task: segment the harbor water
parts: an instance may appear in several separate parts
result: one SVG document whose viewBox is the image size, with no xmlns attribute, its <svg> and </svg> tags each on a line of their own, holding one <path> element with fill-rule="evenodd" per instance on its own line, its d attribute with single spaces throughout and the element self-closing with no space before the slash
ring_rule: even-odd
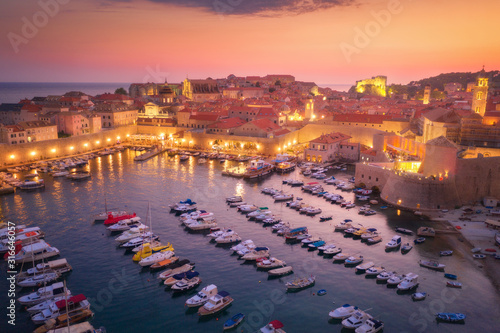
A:
<svg viewBox="0 0 500 333">
<path fill-rule="evenodd" d="M 432 224 L 408 212 L 391 209 L 381 210 L 374 205 L 377 215 L 359 216 L 357 208 L 346 210 L 323 199 L 282 184 L 283 179 L 303 179 L 307 182 L 314 181 L 299 174 L 298 170 L 283 176 L 275 174 L 253 181 L 221 176 L 224 165 L 215 159 L 199 165 L 195 156 L 185 162 L 164 153 L 143 162 L 134 162 L 135 151 L 126 151 L 90 160 L 87 167 L 92 175 L 91 179 L 77 182 L 44 174 L 46 186 L 44 191 L 22 192 L 1 197 L 0 216 L 2 220 L 39 227 L 46 233 L 45 241 L 58 248 L 74 269 L 65 280 L 73 295 L 81 293 L 88 297 L 95 315 L 91 322 L 96 327 L 104 326 L 108 332 L 221 332 L 224 321 L 241 312 L 247 316 L 236 332 L 254 332 L 272 320 L 281 320 L 286 332 L 344 332 L 339 321 L 329 320 L 328 312 L 347 303 L 358 306 L 385 323 L 384 332 L 497 332 L 500 322 L 499 293 L 478 266 L 473 264 L 460 253 L 447 257 L 439 257 L 439 251 L 448 249 L 449 245 L 437 239 L 429 238 L 404 255 L 400 251 L 386 252 L 383 245 L 395 234 L 395 227 L 403 227 L 416 231 L 419 226 Z M 181 295 L 175 295 L 161 284 L 155 274 L 132 261 L 132 256 L 119 247 L 102 223 L 93 223 L 93 216 L 105 210 L 105 200 L 109 209 L 116 208 L 137 213 L 145 223 L 149 204 L 153 232 L 159 235 L 162 242 L 172 244 L 178 257 L 192 261 L 203 282 L 197 289 Z M 226 204 L 224 198 L 240 194 L 247 203 L 266 206 L 294 227 L 307 226 L 312 235 L 334 243 L 346 253 L 363 256 L 366 260 L 402 274 L 412 272 L 419 275 L 419 291 L 428 293 L 427 300 L 412 302 L 411 293 L 400 293 L 341 264 L 335 264 L 312 251 L 288 243 L 261 224 L 251 221 Z M 252 239 L 256 245 L 269 247 L 272 256 L 285 261 L 293 267 L 294 275 L 268 280 L 268 274 L 238 259 L 228 247 L 218 247 L 201 233 L 190 233 L 180 225 L 178 217 L 171 213 L 168 205 L 188 198 L 198 203 L 198 207 L 215 213 L 219 226 L 232 228 L 244 239 Z M 184 307 L 185 300 L 209 284 L 216 284 L 219 290 L 226 290 L 235 300 L 224 312 L 209 318 L 200 318 L 195 310 Z M 17 303 L 16 326 L 7 324 L 8 289 L 6 263 L 1 263 L 0 306 L 3 310 L 0 326 L 0 332 L 31 332 L 35 327 L 26 311 Z M 319 216 L 311 217 L 302 215 L 260 192 L 263 187 L 273 187 L 303 198 L 304 202 L 322 208 L 322 215 L 331 214 L 334 220 L 319 223 Z M 370 246 L 334 231 L 334 225 L 351 218 L 354 224 L 376 228 L 381 232 L 383 242 Z M 446 272 L 456 274 L 463 289 L 448 288 L 443 273 L 418 266 L 419 259 L 435 259 L 446 265 Z M 316 286 L 294 293 L 286 293 L 285 283 L 293 278 L 316 275 Z M 460 312 L 466 314 L 465 324 L 438 323 L 435 319 L 436 312 Z M 344 171 L 332 170 L 328 174 L 347 181 L 353 174 L 353 170 Z M 354 200 L 354 193 L 343 192 L 325 184 L 325 190 L 341 193 L 348 199 Z M 404 243 L 413 243 L 415 236 L 401 235 Z M 16 298 L 34 290 L 17 288 Z M 326 295 L 317 296 L 319 289 L 326 289 Z M 227 162 L 231 166 L 237 166 L 236 162 Z M 358 207 L 366 202 L 357 201 Z"/>
</svg>

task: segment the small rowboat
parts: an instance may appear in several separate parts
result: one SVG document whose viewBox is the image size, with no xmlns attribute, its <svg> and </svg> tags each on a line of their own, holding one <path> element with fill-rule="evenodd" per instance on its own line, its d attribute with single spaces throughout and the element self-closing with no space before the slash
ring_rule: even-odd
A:
<svg viewBox="0 0 500 333">
<path fill-rule="evenodd" d="M 414 240 L 415 245 L 416 244 L 420 244 L 423 243 L 426 239 L 423 237 L 421 237 Z"/>
<path fill-rule="evenodd" d="M 426 298 L 427 294 L 424 292 L 420 292 L 416 293 L 413 293 L 412 296 L 411 296 L 414 301 L 418 301 L 423 300 Z"/>
<path fill-rule="evenodd" d="M 448 273 L 445 273 L 444 276 L 449 279 L 453 280 L 457 280 L 457 275 L 452 274 Z"/>
<path fill-rule="evenodd" d="M 322 289 L 318 291 L 317 294 L 318 296 L 322 296 L 326 294 L 328 292 L 324 289 Z"/>
<path fill-rule="evenodd" d="M 484 259 L 486 256 L 487 255 L 481 254 L 474 254 L 471 256 L 475 259 Z"/>
<path fill-rule="evenodd" d="M 242 322 L 245 317 L 245 315 L 241 313 L 238 313 L 224 323 L 223 328 L 224 330 L 228 330 L 233 328 L 237 326 Z"/>
<path fill-rule="evenodd" d="M 270 270 L 271 271 L 268 271 L 269 276 L 281 276 L 289 274 L 291 274 L 293 269 L 292 270 L 292 266 L 284 266 L 286 267 L 282 267 Z"/>
<path fill-rule="evenodd" d="M 447 283 L 446 283 L 448 287 L 457 288 L 462 288 L 462 283 L 454 281 L 447 281 Z"/>
<path fill-rule="evenodd" d="M 452 250 L 447 250 L 445 251 L 440 251 L 440 256 L 450 256 L 454 253 L 453 252 Z"/>
</svg>

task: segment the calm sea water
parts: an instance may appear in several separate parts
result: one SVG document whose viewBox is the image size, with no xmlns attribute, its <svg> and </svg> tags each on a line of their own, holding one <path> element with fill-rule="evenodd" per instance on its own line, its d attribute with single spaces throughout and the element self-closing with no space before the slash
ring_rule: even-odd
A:
<svg viewBox="0 0 500 333">
<path fill-rule="evenodd" d="M 129 83 L 82 83 L 48 82 L 0 82 L 0 103 L 17 103 L 21 100 L 26 98 L 31 99 L 34 97 L 44 97 L 48 95 L 61 95 L 70 91 L 80 91 L 93 96 L 104 93 L 113 93 L 118 88 L 122 87 L 128 91 Z"/>
<path fill-rule="evenodd" d="M 410 214 L 389 209 L 372 216 L 359 216 L 356 209 L 348 210 L 282 184 L 282 178 L 302 178 L 297 172 L 289 176 L 272 175 L 255 183 L 221 176 L 222 166 L 215 160 L 199 166 L 194 157 L 182 164 L 175 158 L 161 155 L 141 163 L 133 162 L 135 151 L 127 151 L 92 160 L 88 167 L 93 175 L 90 181 L 76 182 L 45 175 L 46 188 L 43 192 L 19 193 L 1 197 L 0 216 L 1 220 L 41 227 L 46 233 L 46 241 L 59 249 L 74 269 L 67 278 L 67 287 L 75 294 L 83 292 L 91 301 L 95 316 L 92 322 L 96 327 L 105 326 L 109 332 L 221 332 L 224 321 L 240 311 L 248 316 L 238 331 L 255 331 L 273 319 L 282 321 L 287 332 L 343 332 L 341 323 L 329 321 L 328 312 L 346 303 L 355 304 L 386 323 L 385 332 L 496 332 L 499 324 L 499 294 L 481 271 L 458 253 L 450 257 L 438 258 L 438 251 L 448 248 L 437 239 L 429 239 L 406 254 L 384 251 L 384 245 L 394 234 L 395 226 L 404 226 L 413 230 L 426 223 Z M 145 220 L 148 203 L 151 207 L 152 227 L 164 243 L 172 242 L 177 256 L 194 261 L 203 283 L 197 290 L 212 283 L 231 294 L 235 301 L 226 311 L 207 320 L 200 319 L 196 312 L 184 307 L 185 300 L 196 292 L 176 296 L 159 284 L 156 276 L 133 262 L 131 255 L 118 248 L 102 224 L 93 224 L 91 216 L 104 210 L 105 197 L 109 208 L 115 207 L 135 212 Z M 243 195 L 246 202 L 268 207 L 295 227 L 308 226 L 311 233 L 337 245 L 349 254 L 359 254 L 391 271 L 419 273 L 419 291 L 429 292 L 429 297 L 425 301 L 413 302 L 409 294 L 398 294 L 397 291 L 344 267 L 296 245 L 285 244 L 283 239 L 258 223 L 250 221 L 225 204 L 224 198 L 235 194 Z M 187 198 L 197 201 L 199 207 L 215 212 L 220 226 L 234 228 L 243 239 L 253 239 L 257 245 L 270 247 L 272 256 L 282 259 L 294 267 L 294 275 L 268 281 L 267 273 L 256 270 L 254 265 L 243 263 L 226 248 L 216 247 L 202 234 L 191 234 L 181 227 L 177 217 L 169 213 L 169 204 Z M 306 217 L 260 193 L 262 187 L 282 188 L 304 198 L 304 202 L 319 206 L 334 217 L 332 221 L 320 223 L 318 217 Z M 381 231 L 384 242 L 371 246 L 333 232 L 333 225 L 347 218 L 367 227 L 374 227 Z M 420 267 L 417 262 L 421 258 L 436 258 L 447 265 L 446 271 L 457 274 L 464 289 L 448 289 L 443 274 Z M 18 306 L 16 328 L 8 326 L 3 312 L 0 321 L 0 332 L 30 332 L 35 328 L 26 312 Z M 285 282 L 295 277 L 316 274 L 317 280 L 315 287 L 295 293 L 285 294 Z M 442 311 L 467 313 L 466 325 L 437 323 L 433 314 Z M 0 292 L 7 294 L 6 265 L 1 262 Z M 331 171 L 337 178 L 348 179 L 352 172 Z M 1 295 L 0 307 L 4 313 L 8 302 L 7 295 Z M 320 297 L 315 294 L 320 289 L 327 289 L 327 294 Z M 413 237 L 403 235 L 403 242 L 412 241 Z M 17 297 L 32 290 L 17 290 Z"/>
</svg>

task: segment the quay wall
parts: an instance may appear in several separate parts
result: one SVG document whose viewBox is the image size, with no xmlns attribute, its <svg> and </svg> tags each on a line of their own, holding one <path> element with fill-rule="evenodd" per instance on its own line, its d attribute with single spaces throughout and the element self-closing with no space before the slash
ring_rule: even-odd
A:
<svg viewBox="0 0 500 333">
<path fill-rule="evenodd" d="M 185 140 L 183 147 L 188 147 L 187 142 L 192 141 L 190 147 L 196 146 L 205 149 L 211 149 L 213 142 L 218 139 L 224 142 L 232 142 L 251 143 L 258 144 L 260 148 L 257 152 L 268 155 L 274 155 L 281 151 L 277 148 L 284 149 L 285 144 L 288 148 L 296 144 L 305 144 L 323 134 L 334 132 L 340 132 L 348 135 L 352 137 L 351 142 L 356 142 L 372 147 L 373 145 L 373 136 L 376 134 L 386 133 L 379 130 L 368 128 L 359 128 L 340 125 L 308 124 L 299 130 L 291 132 L 281 136 L 267 138 L 230 135 L 225 135 L 218 133 L 215 134 L 203 132 L 183 127 L 165 127 L 137 125 L 137 132 L 141 134 L 148 134 L 159 135 L 163 134 L 167 137 L 172 134 L 184 131 L 183 137 Z"/>
<path fill-rule="evenodd" d="M 38 160 L 56 158 L 78 154 L 114 145 L 119 141 L 125 141 L 128 135 L 136 134 L 138 128 L 134 125 L 130 125 L 108 130 L 101 131 L 103 132 L 50 140 L 12 145 L 4 144 L 0 144 L 0 166 L 12 165 L 32 162 Z"/>
</svg>

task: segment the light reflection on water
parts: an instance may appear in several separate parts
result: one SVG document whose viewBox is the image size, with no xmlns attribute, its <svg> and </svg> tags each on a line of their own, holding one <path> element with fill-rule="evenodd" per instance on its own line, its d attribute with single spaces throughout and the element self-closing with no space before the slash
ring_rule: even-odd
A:
<svg viewBox="0 0 500 333">
<path fill-rule="evenodd" d="M 478 331 L 491 332 L 499 315 L 498 295 L 479 269 L 472 266 L 458 253 L 452 257 L 439 258 L 437 252 L 445 247 L 433 239 L 416 247 L 404 257 L 398 252 L 386 253 L 383 249 L 385 242 L 393 236 L 395 226 L 404 226 L 416 230 L 422 222 L 407 212 L 385 211 L 374 216 L 364 217 L 357 214 L 357 209 L 346 210 L 281 183 L 282 178 L 302 178 L 296 174 L 285 176 L 274 175 L 262 180 L 248 182 L 244 180 L 220 176 L 223 166 L 216 159 L 198 165 L 196 157 L 180 164 L 178 157 L 158 156 L 144 162 L 133 162 L 134 152 L 125 152 L 98 158 L 90 162 L 91 180 L 72 182 L 64 178 L 53 179 L 44 174 L 47 186 L 45 192 L 21 193 L 0 198 L 2 218 L 30 225 L 39 225 L 47 233 L 46 240 L 52 245 L 58 247 L 74 268 L 67 281 L 72 291 L 94 298 L 101 290 L 105 290 L 113 274 L 122 270 L 132 279 L 121 293 L 113 294 L 113 298 L 103 310 L 98 309 L 93 323 L 106 326 L 109 332 L 162 331 L 179 332 L 193 331 L 220 332 L 222 323 L 237 312 L 253 315 L 254 322 L 276 319 L 283 321 L 287 332 L 341 332 L 341 325 L 328 322 L 328 311 L 345 303 L 356 304 L 386 322 L 385 332 L 416 332 L 421 326 L 413 326 L 408 319 L 413 315 L 426 324 L 425 332 L 459 332 Z M 172 242 L 179 256 L 194 261 L 204 284 L 213 283 L 232 294 L 235 300 L 228 312 L 206 322 L 200 322 L 195 312 L 187 312 L 183 306 L 187 296 L 175 297 L 159 285 L 154 275 L 140 269 L 114 242 L 102 225 L 90 224 L 90 216 L 103 211 L 105 197 L 109 208 L 116 207 L 133 211 L 145 219 L 147 207 L 150 202 L 154 232 L 159 234 L 164 242 Z M 308 226 L 311 234 L 333 242 L 350 254 L 361 254 L 378 265 L 403 273 L 412 272 L 419 274 L 421 286 L 418 291 L 427 291 L 430 295 L 426 302 L 412 303 L 409 294 L 401 295 L 370 279 L 355 275 L 353 271 L 299 247 L 284 244 L 282 239 L 254 222 L 247 222 L 245 217 L 226 205 L 224 198 L 233 195 L 243 195 L 246 202 L 268 207 L 294 226 Z M 270 246 L 273 255 L 294 266 L 295 275 L 267 282 L 267 275 L 236 259 L 227 248 L 214 247 L 202 234 L 190 234 L 180 227 L 177 218 L 169 213 L 168 204 L 187 198 L 199 201 L 199 208 L 215 212 L 221 227 L 232 227 L 245 239 L 252 238 L 258 246 Z M 262 187 L 274 187 L 302 197 L 303 201 L 318 206 L 335 217 L 333 221 L 319 223 L 317 218 L 303 216 L 259 192 Z M 285 282 L 294 277 L 312 273 L 318 277 L 316 287 L 294 294 L 286 294 L 286 303 L 274 306 L 273 312 L 262 314 L 259 309 L 273 291 L 283 291 Z M 383 235 L 384 241 L 371 247 L 333 232 L 333 225 L 347 218 L 368 227 L 376 227 Z M 444 285 L 443 274 L 419 267 L 416 263 L 421 257 L 438 259 L 447 264 L 447 271 L 459 274 L 464 289 L 450 293 Z M 439 310 L 465 312 L 468 316 L 466 325 L 436 324 L 432 317 L 422 317 L 421 310 L 433 313 Z M 19 312 L 17 332 L 32 331 L 26 313 Z M 438 309 L 444 291 L 446 300 L 457 298 L 442 309 Z M 312 294 L 323 288 L 328 290 L 327 296 L 319 297 Z M 0 279 L 0 290 L 6 290 L 6 279 Z M 350 174 L 336 173 L 337 178 L 349 178 Z M 6 297 L 0 297 L 0 307 L 4 308 Z M 348 201 L 355 197 L 344 192 Z M 413 240 L 408 236 L 403 236 L 404 242 Z"/>
</svg>

